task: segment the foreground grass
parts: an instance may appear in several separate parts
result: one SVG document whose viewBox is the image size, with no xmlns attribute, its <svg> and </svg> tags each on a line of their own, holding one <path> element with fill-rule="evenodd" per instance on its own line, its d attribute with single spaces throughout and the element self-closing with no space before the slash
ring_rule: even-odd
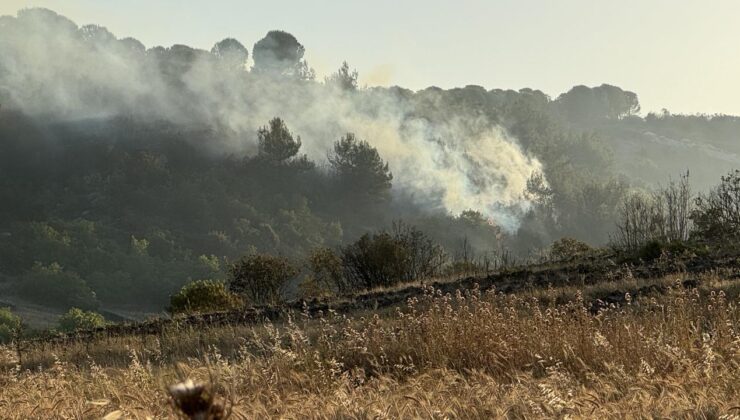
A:
<svg viewBox="0 0 740 420">
<path fill-rule="evenodd" d="M 736 300 L 729 300 L 721 290 L 700 292 L 676 287 L 663 296 L 648 297 L 592 315 L 578 292 L 570 302 L 555 306 L 558 299 L 524 295 L 518 296 L 473 292 L 449 296 L 428 289 L 423 297 L 390 314 L 347 317 L 329 314 L 316 320 L 299 315 L 281 324 L 255 327 L 223 327 L 205 331 L 179 331 L 157 337 L 132 337 L 39 350 L 29 354 L 21 367 L 7 369 L 0 377 L 0 411 L 10 418 L 85 418 L 174 417 L 165 391 L 166 385 L 188 378 L 209 384 L 235 418 L 461 418 L 604 417 L 739 418 L 740 410 L 740 324 Z"/>
</svg>

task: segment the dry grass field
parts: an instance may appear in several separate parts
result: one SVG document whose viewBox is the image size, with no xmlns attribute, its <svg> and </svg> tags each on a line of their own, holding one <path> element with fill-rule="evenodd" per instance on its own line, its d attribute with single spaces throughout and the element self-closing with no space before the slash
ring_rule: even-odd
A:
<svg viewBox="0 0 740 420">
<path fill-rule="evenodd" d="M 687 418 L 725 419 L 740 418 L 740 316 L 735 282 L 705 275 L 699 288 L 684 288 L 681 275 L 658 280 L 671 286 L 665 293 L 625 298 L 624 305 L 612 305 L 596 314 L 590 308 L 592 301 L 576 289 L 567 292 L 573 298 L 562 304 L 563 290 L 553 289 L 509 295 L 475 289 L 446 295 L 429 288 L 421 298 L 409 300 L 405 306 L 377 313 L 307 315 L 296 312 L 282 322 L 167 331 L 155 336 L 136 335 L 59 345 L 37 343 L 22 353 L 21 365 L 13 348 L 4 348 L 0 381 L 0 412 L 3 418 L 20 419 L 45 418 L 175 418 L 179 415 L 166 388 L 187 378 L 205 386 L 204 395 L 213 396 L 212 418 L 331 418 L 367 419 L 400 418 Z"/>
</svg>

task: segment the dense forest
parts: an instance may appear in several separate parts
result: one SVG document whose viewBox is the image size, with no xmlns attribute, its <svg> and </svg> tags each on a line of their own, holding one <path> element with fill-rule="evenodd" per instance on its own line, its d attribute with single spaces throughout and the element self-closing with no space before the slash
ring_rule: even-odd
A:
<svg viewBox="0 0 740 420">
<path fill-rule="evenodd" d="M 5 300 L 19 299 L 64 310 L 73 307 L 89 309 L 127 304 L 153 311 L 165 307 L 170 296 L 191 280 L 225 278 L 231 263 L 246 254 L 265 253 L 282 256 L 298 265 L 315 249 L 335 249 L 358 241 L 363 235 L 390 229 L 400 221 L 423 232 L 449 256 L 450 263 L 511 255 L 521 259 L 536 254 L 561 237 L 571 237 L 595 245 L 609 244 L 623 197 L 633 189 L 650 189 L 688 170 L 695 188 L 701 191 L 740 163 L 740 117 L 672 114 L 668 111 L 642 115 L 637 95 L 612 85 L 577 86 L 553 99 L 539 90 L 491 90 L 473 85 L 448 90 L 432 87 L 415 92 L 401 87 L 359 87 L 357 74 L 347 63 L 320 81 L 304 58 L 305 48 L 291 33 L 271 30 L 249 50 L 240 42 L 228 37 L 206 51 L 180 45 L 147 48 L 134 38 L 118 38 L 99 25 L 80 26 L 46 9 L 28 9 L 0 19 L 0 289 Z"/>
</svg>

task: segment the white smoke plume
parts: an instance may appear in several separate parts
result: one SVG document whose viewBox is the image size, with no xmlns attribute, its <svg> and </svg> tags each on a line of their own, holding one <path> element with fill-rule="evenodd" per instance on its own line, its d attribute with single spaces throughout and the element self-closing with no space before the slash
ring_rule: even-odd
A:
<svg viewBox="0 0 740 420">
<path fill-rule="evenodd" d="M 318 162 L 324 162 L 334 142 L 347 132 L 352 132 L 375 147 L 389 164 L 394 176 L 394 189 L 409 195 L 426 207 L 456 214 L 469 209 L 479 211 L 509 231 L 517 228 L 519 214 L 530 205 L 523 196 L 528 177 L 542 169 L 539 161 L 523 152 L 516 140 L 484 116 L 450 113 L 448 118 L 432 120 L 424 116 L 416 102 L 397 89 L 374 88 L 357 92 L 347 92 L 325 84 L 249 74 L 245 69 L 227 68 L 208 52 L 175 45 L 168 50 L 160 47 L 148 49 L 133 39 L 118 39 L 103 28 L 95 26 L 81 27 L 49 10 L 22 10 L 17 17 L 0 16 L 0 104 L 19 108 L 30 115 L 55 119 L 81 119 L 123 115 L 143 118 L 168 120 L 179 124 L 207 125 L 219 133 L 219 142 L 209 147 L 225 153 L 249 153 L 255 150 L 257 128 L 279 115 L 303 141 L 303 152 Z"/>
</svg>

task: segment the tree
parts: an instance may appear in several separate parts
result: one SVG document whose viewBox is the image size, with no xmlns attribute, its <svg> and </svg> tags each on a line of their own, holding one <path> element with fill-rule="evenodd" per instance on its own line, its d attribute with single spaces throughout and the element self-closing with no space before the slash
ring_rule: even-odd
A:
<svg viewBox="0 0 740 420">
<path fill-rule="evenodd" d="M 220 41 L 213 46 L 210 53 L 217 57 L 228 69 L 237 70 L 244 70 L 248 57 L 248 50 L 237 40 L 233 38 L 227 38 Z"/>
<path fill-rule="evenodd" d="M 46 265 L 36 263 L 32 269 L 22 277 L 18 290 L 23 297 L 37 303 L 61 308 L 78 307 L 86 309 L 98 308 L 99 303 L 96 295 L 79 275 L 73 272 L 64 270 L 59 264 L 53 263 Z"/>
<path fill-rule="evenodd" d="M 258 73 L 277 75 L 296 76 L 300 76 L 302 64 L 302 59 L 305 52 L 305 48 L 297 40 L 294 36 L 287 32 L 276 30 L 268 32 L 265 37 L 258 41 L 253 48 L 254 66 L 253 70 Z"/>
<path fill-rule="evenodd" d="M 393 177 L 388 164 L 382 160 L 377 150 L 365 141 L 357 139 L 353 133 L 348 133 L 334 144 L 333 152 L 327 157 L 334 172 L 344 186 L 357 193 L 375 198 L 381 198 L 390 190 Z"/>
<path fill-rule="evenodd" d="M 253 254 L 244 257 L 231 266 L 229 273 L 229 290 L 248 299 L 252 304 L 260 304 L 275 303 L 281 300 L 282 290 L 287 281 L 296 275 L 297 271 L 286 258 L 264 254 Z"/>
<path fill-rule="evenodd" d="M 407 251 L 409 258 L 404 269 L 407 278 L 414 279 L 419 279 L 429 277 L 435 275 L 446 261 L 447 257 L 442 247 L 429 238 L 425 233 L 413 226 L 398 221 L 393 223 L 393 235 L 396 241 L 400 243 Z"/>
<path fill-rule="evenodd" d="M 367 290 L 377 287 L 386 287 L 412 280 L 405 276 L 401 267 L 410 257 L 407 250 L 387 232 L 381 232 L 373 235 L 367 234 L 363 235 L 358 241 L 342 249 L 342 260 L 347 278 L 354 290 Z"/>
<path fill-rule="evenodd" d="M 721 183 L 706 194 L 701 195 L 695 199 L 695 208 L 691 213 L 691 218 L 696 229 L 695 236 L 705 240 L 737 240 L 740 236 L 740 170 L 736 170 L 721 177 Z"/>
<path fill-rule="evenodd" d="M 43 8 L 25 8 L 18 11 L 17 16 L 18 22 L 32 30 L 37 30 L 41 29 L 46 31 L 53 27 L 57 34 L 68 36 L 77 32 L 79 28 L 74 22 L 67 18 L 58 14 L 51 10 Z"/>
<path fill-rule="evenodd" d="M 72 308 L 58 319 L 59 330 L 66 332 L 73 332 L 79 330 L 89 330 L 105 326 L 106 323 L 104 317 L 98 313 L 91 311 L 84 311 L 78 308 Z"/>
<path fill-rule="evenodd" d="M 357 90 L 358 84 L 358 72 L 355 70 L 350 71 L 348 63 L 344 61 L 341 67 L 333 74 L 325 78 L 325 84 L 338 87 L 340 89 L 346 91 L 353 91 Z"/>
<path fill-rule="evenodd" d="M 150 50 L 152 54 L 159 62 L 160 67 L 165 76 L 169 78 L 171 82 L 178 84 L 181 83 L 181 79 L 193 66 L 199 59 L 205 59 L 210 58 L 209 52 L 202 50 L 192 48 L 186 45 L 176 44 L 166 49 L 160 48 L 154 48 Z"/>
<path fill-rule="evenodd" d="M 146 52 L 146 48 L 143 43 L 136 39 L 131 37 L 127 37 L 119 40 L 119 44 L 127 51 L 138 54 L 142 54 Z"/>
<path fill-rule="evenodd" d="M 636 94 L 608 84 L 604 84 L 598 87 L 591 88 L 580 85 L 574 87 L 569 91 L 559 96 L 554 104 L 569 121 L 580 123 L 587 123 L 605 119 L 617 119 L 636 114 L 640 109 L 638 98 Z"/>
<path fill-rule="evenodd" d="M 83 39 L 91 43 L 99 46 L 103 46 L 111 44 L 116 41 L 116 37 L 111 33 L 104 27 L 97 25 L 90 24 L 80 27 L 79 32 Z"/>
<path fill-rule="evenodd" d="M 659 243 L 682 242 L 688 240 L 691 229 L 691 220 L 692 214 L 696 214 L 692 208 L 692 196 L 690 188 L 688 171 L 676 181 L 671 180 L 668 185 L 650 194 L 646 194 L 639 192 L 628 195 L 622 200 L 617 225 L 617 231 L 614 238 L 615 244 L 629 251 L 636 251 L 651 242 Z M 710 210 L 712 223 L 718 221 Z"/>
<path fill-rule="evenodd" d="M 184 313 L 200 313 L 227 310 L 238 305 L 239 301 L 238 297 L 232 294 L 223 282 L 211 280 L 199 280 L 191 282 L 186 285 L 176 294 L 171 296 L 168 311 L 173 314 Z"/>
<path fill-rule="evenodd" d="M 312 288 L 315 294 L 320 294 L 330 291 L 341 293 L 349 292 L 350 288 L 345 278 L 342 265 L 342 260 L 340 256 L 330 248 L 321 247 L 313 250 L 308 257 L 307 262 L 308 267 L 311 273 L 310 278 L 305 281 L 304 289 Z"/>
<path fill-rule="evenodd" d="M 604 84 L 598 88 L 601 92 L 607 105 L 608 113 L 609 118 L 621 118 L 637 114 L 641 109 L 637 95 L 634 92 L 626 91 L 616 86 Z"/>
<path fill-rule="evenodd" d="M 372 235 L 368 234 L 363 235 L 358 241 L 345 247 L 341 251 L 341 257 L 347 282 L 354 290 L 369 289 L 376 287 L 388 287 L 396 284 L 429 277 L 437 274 L 446 261 L 446 257 L 441 247 L 428 238 L 424 233 L 413 227 L 400 223 L 395 223 L 392 233 L 386 232 L 380 232 Z"/>
<path fill-rule="evenodd" d="M 272 163 L 282 163 L 295 156 L 298 152 L 301 146 L 301 141 L 300 136 L 294 137 L 281 118 L 277 117 L 270 120 L 269 125 L 259 129 L 258 134 L 258 157 Z"/>
</svg>

